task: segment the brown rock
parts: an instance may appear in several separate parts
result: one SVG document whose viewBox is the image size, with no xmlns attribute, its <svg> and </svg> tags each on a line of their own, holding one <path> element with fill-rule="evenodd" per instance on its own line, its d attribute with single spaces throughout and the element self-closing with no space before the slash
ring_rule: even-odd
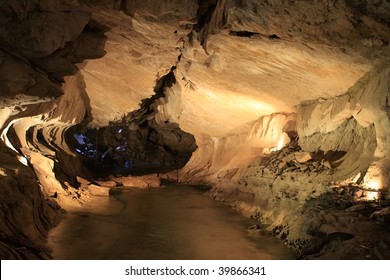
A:
<svg viewBox="0 0 390 280">
<path fill-rule="evenodd" d="M 295 155 L 294 154 L 290 154 L 288 155 L 281 160 L 285 163 L 286 163 L 291 161 L 295 159 Z"/>
<path fill-rule="evenodd" d="M 346 209 L 345 211 L 349 212 L 353 212 L 360 211 L 365 209 L 365 206 L 362 204 L 356 204 L 358 205 L 354 205 Z"/>
<path fill-rule="evenodd" d="M 390 216 L 390 207 L 386 207 L 386 208 L 376 211 L 373 213 L 372 213 L 371 217 L 382 216 L 380 217 L 386 216 Z"/>
<path fill-rule="evenodd" d="M 286 162 L 280 162 L 278 166 L 279 169 L 283 169 L 286 165 Z"/>
<path fill-rule="evenodd" d="M 320 170 L 321 166 L 322 165 L 318 162 L 313 162 L 313 166 L 316 170 Z"/>
<path fill-rule="evenodd" d="M 77 182 L 83 185 L 87 185 L 91 184 L 91 182 L 81 177 L 77 176 L 76 177 Z"/>
<path fill-rule="evenodd" d="M 359 198 L 363 196 L 364 191 L 359 189 L 360 190 L 357 190 L 354 194 L 355 197 Z"/>
<path fill-rule="evenodd" d="M 304 165 L 299 169 L 303 172 L 305 172 L 310 168 L 308 166 Z"/>
<path fill-rule="evenodd" d="M 298 153 L 294 153 L 295 159 L 297 162 L 302 163 L 309 161 L 309 160 L 313 158 L 311 157 L 310 153 L 306 152 L 296 152 Z"/>
<path fill-rule="evenodd" d="M 117 187 L 117 183 L 115 181 L 109 180 L 111 181 L 95 181 L 97 182 L 94 182 L 100 186 L 112 188 Z"/>
<path fill-rule="evenodd" d="M 322 166 L 323 166 L 329 169 L 331 169 L 332 168 L 330 163 L 327 161 L 323 161 L 321 162 Z"/>
<path fill-rule="evenodd" d="M 109 196 L 109 194 L 110 188 L 106 187 L 99 186 L 95 185 L 89 185 L 88 188 L 89 191 L 92 196 Z"/>
<path fill-rule="evenodd" d="M 149 187 L 157 187 L 161 185 L 160 178 L 156 176 L 158 175 L 148 175 L 144 176 L 132 176 L 116 178 L 113 178 L 114 181 L 118 183 L 123 185 L 125 187 L 142 187 L 140 188 Z"/>
</svg>

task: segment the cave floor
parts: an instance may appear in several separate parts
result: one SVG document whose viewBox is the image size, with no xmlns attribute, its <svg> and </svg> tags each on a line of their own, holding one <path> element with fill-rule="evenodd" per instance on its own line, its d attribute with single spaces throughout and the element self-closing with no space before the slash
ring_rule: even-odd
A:
<svg viewBox="0 0 390 280">
<path fill-rule="evenodd" d="M 62 223 L 51 231 L 47 243 L 52 250 L 53 259 L 295 259 L 294 254 L 281 244 L 281 240 L 274 237 L 251 233 L 248 229 L 254 222 L 224 205 L 205 196 L 200 190 L 187 186 L 166 186 L 166 187 L 146 189 L 132 189 L 127 192 L 113 196 L 96 198 L 92 204 L 88 205 L 81 211 L 70 211 Z"/>
</svg>

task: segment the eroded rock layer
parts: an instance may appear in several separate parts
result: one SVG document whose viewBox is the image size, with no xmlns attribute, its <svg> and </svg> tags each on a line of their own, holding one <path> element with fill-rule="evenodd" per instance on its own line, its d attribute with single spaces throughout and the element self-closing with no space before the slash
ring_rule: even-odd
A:
<svg viewBox="0 0 390 280">
<path fill-rule="evenodd" d="M 212 185 L 210 196 L 230 204 L 267 225 L 268 230 L 281 237 L 302 256 L 319 257 L 350 258 L 354 257 L 389 258 L 388 217 L 386 205 L 390 174 L 389 145 L 390 45 L 390 4 L 386 1 L 327 1 L 177 0 L 155 1 L 102 0 L 10 1 L 0 1 L 0 132 L 1 136 L 0 185 L 5 194 L 0 197 L 4 219 L 1 227 L 2 257 L 7 258 L 47 258 L 48 254 L 42 242 L 48 229 L 56 223 L 62 208 L 79 207 L 91 199 L 90 195 L 108 195 L 124 180 L 148 187 L 148 177 L 120 179 L 109 175 L 165 173 L 162 177 L 191 183 Z M 366 242 L 374 232 L 378 233 L 372 241 L 373 253 L 350 249 Z M 341 244 L 339 253 L 329 254 L 334 244 Z"/>
</svg>

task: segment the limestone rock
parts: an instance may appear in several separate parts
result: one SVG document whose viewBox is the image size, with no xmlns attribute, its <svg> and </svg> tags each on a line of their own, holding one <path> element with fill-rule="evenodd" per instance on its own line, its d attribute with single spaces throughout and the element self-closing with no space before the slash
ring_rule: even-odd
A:
<svg viewBox="0 0 390 280">
<path fill-rule="evenodd" d="M 92 185 L 88 185 L 88 189 L 91 195 L 94 196 L 109 196 L 110 194 L 110 188 L 108 187 L 99 186 L 91 184 Z"/>
<path fill-rule="evenodd" d="M 98 180 L 100 181 L 96 181 L 94 182 L 100 186 L 106 187 L 113 188 L 117 186 L 117 183 L 114 181 L 102 181 Z"/>
<path fill-rule="evenodd" d="M 77 182 L 83 185 L 87 185 L 91 184 L 91 182 L 81 177 L 77 176 L 76 177 Z"/>
<path fill-rule="evenodd" d="M 107 142 L 111 149 L 99 150 L 103 145 L 99 140 L 89 144 L 83 152 L 95 170 L 100 166 L 99 157 L 105 153 L 129 170 L 133 162 L 147 159 L 150 164 L 171 166 L 178 158 L 185 167 L 174 175 L 189 183 L 200 182 L 216 186 L 211 193 L 246 213 L 261 212 L 260 218 L 298 248 L 313 237 L 306 233 L 308 217 L 327 211 L 329 205 L 345 209 L 347 204 L 339 198 L 328 201 L 322 199 L 329 196 L 329 182 L 346 180 L 359 174 L 369 185 L 377 188 L 386 187 L 390 178 L 389 65 L 390 35 L 388 22 L 389 12 L 387 1 L 300 1 L 238 1 L 127 1 L 58 0 L 50 1 L 26 0 L 22 1 L 4 1 L 0 6 L 0 132 L 2 142 L 15 152 L 9 158 L 0 154 L 2 189 L 0 219 L 6 242 L 0 241 L 0 252 L 15 258 L 46 257 L 45 250 L 39 245 L 48 229 L 53 225 L 58 209 L 43 199 L 57 193 L 58 202 L 69 193 L 77 202 L 77 194 L 74 188 L 76 175 L 91 178 L 73 139 L 76 131 L 84 132 L 90 129 L 111 130 L 120 119 L 123 125 L 130 127 L 128 137 L 109 132 Z M 324 217 L 318 226 L 324 235 L 346 241 L 348 230 L 344 227 L 351 225 L 360 211 L 344 211 Z M 115 184 L 130 187 L 158 186 L 160 182 L 156 175 L 150 178 L 134 177 L 115 178 Z M 109 188 L 82 182 L 81 190 L 87 188 L 99 195 L 109 195 Z M 348 250 L 363 255 L 368 249 L 341 243 L 343 254 Z M 373 241 L 368 243 L 373 248 L 379 248 L 371 256 L 387 257 L 385 250 Z M 387 211 L 372 214 L 375 222 L 386 222 Z M 364 221 L 372 233 L 379 232 L 373 221 Z M 23 156 L 28 167 L 22 167 L 15 159 Z M 78 3 L 88 4 L 81 8 L 73 8 Z"/>
<path fill-rule="evenodd" d="M 295 158 L 299 163 L 303 163 L 308 161 L 312 159 L 312 155 L 311 157 L 310 153 L 306 152 L 299 152 L 294 154 Z"/>
<path fill-rule="evenodd" d="M 146 175 L 144 176 L 132 176 L 116 178 L 112 178 L 113 181 L 117 182 L 119 186 L 121 185 L 125 187 L 137 187 L 141 188 L 150 187 L 159 187 L 161 183 L 160 182 L 160 178 L 156 175 Z"/>
</svg>

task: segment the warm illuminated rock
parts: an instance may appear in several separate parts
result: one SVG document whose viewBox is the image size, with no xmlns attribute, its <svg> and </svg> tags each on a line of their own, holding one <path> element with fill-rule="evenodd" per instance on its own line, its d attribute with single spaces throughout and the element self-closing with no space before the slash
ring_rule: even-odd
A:
<svg viewBox="0 0 390 280">
<path fill-rule="evenodd" d="M 91 184 L 92 185 L 88 185 L 88 190 L 91 194 L 93 196 L 109 196 L 110 192 L 110 187 L 98 186 Z"/>
<path fill-rule="evenodd" d="M 212 185 L 210 195 L 231 204 L 248 215 L 254 215 L 287 243 L 309 254 L 323 241 L 319 236 L 325 236 L 329 240 L 346 240 L 353 235 L 363 239 L 379 229 L 364 217 L 356 216 L 362 211 L 374 211 L 371 207 L 354 206 L 339 198 L 346 194 L 353 201 L 377 201 L 387 194 L 390 177 L 390 113 L 389 7 L 386 1 L 299 1 L 194 1 L 37 1 L 6 1 L 0 5 L 0 168 L 0 184 L 4 193 L 1 197 L 4 238 L 10 244 L 41 244 L 45 233 L 55 222 L 60 211 L 56 203 L 65 208 L 80 207 L 93 196 L 105 196 L 118 187 L 159 187 L 161 175 L 131 176 L 127 174 L 167 173 L 161 177 L 176 181 Z M 6 258 L 47 257 L 44 246 L 22 250 L 1 241 L 0 248 Z M 321 206 L 342 205 L 348 211 L 331 211 L 316 218 L 316 202 Z M 386 209 L 371 217 L 387 219 Z M 363 234 L 355 229 L 369 223 Z M 315 247 L 301 246 L 301 242 L 308 242 Z M 381 232 L 373 240 L 382 239 Z M 76 8 L 78 2 L 87 4 Z M 27 213 L 35 213 L 31 220 Z M 99 180 L 110 176 L 110 181 Z"/>
<path fill-rule="evenodd" d="M 112 178 L 112 180 L 116 182 L 118 186 L 129 187 L 137 187 L 141 188 L 150 187 L 159 187 L 161 183 L 160 182 L 160 178 L 156 175 L 147 175 L 143 176 L 130 176 L 126 177 Z"/>
</svg>

